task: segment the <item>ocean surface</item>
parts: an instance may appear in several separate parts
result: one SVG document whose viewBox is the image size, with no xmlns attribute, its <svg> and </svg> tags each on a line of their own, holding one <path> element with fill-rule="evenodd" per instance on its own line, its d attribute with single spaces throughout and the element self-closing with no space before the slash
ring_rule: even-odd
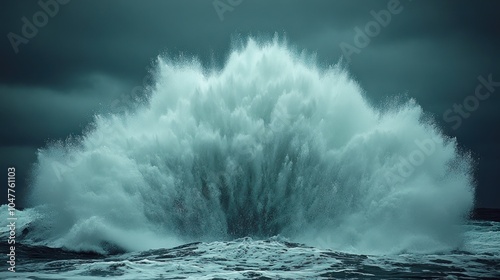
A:
<svg viewBox="0 0 500 280">
<path fill-rule="evenodd" d="M 109 113 L 95 115 L 94 121 L 78 136 L 69 136 L 65 141 L 53 141 L 40 148 L 31 174 L 29 195 L 22 198 L 27 207 L 9 215 L 8 205 L 1 205 L 0 214 L 16 219 L 15 274 L 8 271 L 11 264 L 3 260 L 0 278 L 42 279 L 257 279 L 408 278 L 499 278 L 500 227 L 495 210 L 474 210 L 476 158 L 454 138 L 445 135 L 433 116 L 426 114 L 416 101 L 403 95 L 381 104 L 374 104 L 342 63 L 327 66 L 317 62 L 313 55 L 298 51 L 276 38 L 268 43 L 253 39 L 232 48 L 223 67 L 208 69 L 195 59 L 183 57 L 171 58 L 166 55 L 159 57 L 151 73 L 154 78 L 142 95 L 113 103 Z M 6 225 L 0 232 L 3 241 L 13 234 Z M 7 242 L 1 242 L 2 252 L 10 252 Z"/>
<path fill-rule="evenodd" d="M 490 209 L 488 217 L 475 217 L 479 219 L 493 218 L 498 221 L 472 220 L 463 225 L 464 235 L 463 244 L 454 250 L 422 254 L 404 252 L 384 255 L 370 255 L 346 253 L 329 249 L 322 249 L 297 243 L 278 237 L 263 239 L 242 238 L 229 241 L 199 242 L 186 244 L 177 247 L 108 255 L 101 255 L 93 253 L 79 253 L 57 248 L 52 248 L 22 244 L 17 246 L 16 273 L 8 272 L 6 265 L 0 273 L 0 279 L 187 279 L 337 279 L 342 278 L 359 279 L 500 279 L 500 210 Z M 3 253 L 9 250 L 5 242 L 0 247 Z"/>
</svg>

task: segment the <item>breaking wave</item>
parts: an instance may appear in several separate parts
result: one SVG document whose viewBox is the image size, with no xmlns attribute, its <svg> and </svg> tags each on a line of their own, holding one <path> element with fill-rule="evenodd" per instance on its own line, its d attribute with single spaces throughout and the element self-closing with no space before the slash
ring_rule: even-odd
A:
<svg viewBox="0 0 500 280">
<path fill-rule="evenodd" d="M 222 69 L 205 69 L 199 62 L 158 57 L 154 84 L 150 88 L 148 103 L 126 113 L 96 116 L 91 128 L 80 138 L 52 144 L 39 151 L 32 184 L 31 205 L 37 212 L 37 218 L 32 221 L 26 239 L 33 243 L 79 251 L 109 252 L 116 249 L 130 251 L 173 246 L 194 241 L 230 240 L 241 237 L 266 238 L 278 235 L 295 242 L 338 250 L 362 253 L 421 252 L 453 249 L 461 243 L 459 226 L 473 207 L 474 193 L 471 157 L 459 151 L 455 140 L 444 135 L 413 100 L 379 109 L 371 106 L 363 95 L 363 91 L 340 64 L 322 70 L 305 55 L 290 51 L 288 46 L 277 41 L 260 44 L 250 38 L 244 47 L 234 49 Z"/>
</svg>

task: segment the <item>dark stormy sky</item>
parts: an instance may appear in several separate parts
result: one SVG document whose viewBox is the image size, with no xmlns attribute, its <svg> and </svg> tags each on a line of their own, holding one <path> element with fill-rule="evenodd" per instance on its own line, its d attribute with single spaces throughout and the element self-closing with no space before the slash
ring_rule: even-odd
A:
<svg viewBox="0 0 500 280">
<path fill-rule="evenodd" d="M 400 4 L 387 0 L 371 1 L 218 0 L 180 1 L 70 0 L 41 0 L 50 9 L 46 13 L 38 1 L 0 1 L 0 49 L 2 54 L 0 76 L 0 168 L 6 172 L 8 166 L 16 166 L 19 195 L 22 200 L 22 189 L 27 187 L 31 165 L 36 161 L 36 150 L 47 145 L 48 141 L 63 139 L 72 134 L 77 135 L 88 125 L 94 114 L 110 112 L 113 101 L 130 96 L 135 86 L 141 86 L 155 57 L 160 53 L 192 55 L 198 56 L 204 65 L 221 66 L 231 47 L 231 42 L 249 35 L 271 38 L 275 32 L 285 37 L 295 48 L 317 54 L 318 62 L 325 67 L 335 63 L 343 56 L 342 45 L 353 52 L 345 60 L 351 72 L 365 90 L 370 102 L 376 105 L 402 93 L 414 98 L 441 126 L 448 135 L 456 137 L 462 148 L 470 150 L 477 160 L 477 206 L 500 208 L 500 135 L 499 131 L 500 79 L 500 1 L 417 1 L 401 0 Z M 391 18 L 375 29 L 373 12 L 387 10 L 392 7 Z M 372 31 L 369 44 L 363 41 L 357 31 L 367 28 Z M 35 31 L 27 25 L 38 23 Z M 464 106 L 462 113 L 454 104 Z M 483 84 L 478 77 L 484 77 Z"/>
</svg>

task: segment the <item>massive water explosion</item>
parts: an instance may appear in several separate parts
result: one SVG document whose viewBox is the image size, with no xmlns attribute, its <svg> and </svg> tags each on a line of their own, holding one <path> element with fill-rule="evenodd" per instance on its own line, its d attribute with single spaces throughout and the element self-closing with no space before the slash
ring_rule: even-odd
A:
<svg viewBox="0 0 500 280">
<path fill-rule="evenodd" d="M 413 100 L 381 109 L 372 107 L 364 97 L 362 89 L 339 64 L 323 70 L 304 55 L 299 55 L 277 40 L 260 44 L 250 38 L 244 47 L 234 49 L 222 69 L 205 69 L 197 62 L 158 58 L 155 82 L 152 86 L 147 104 L 125 114 L 97 115 L 92 126 L 81 138 L 49 146 L 39 151 L 32 184 L 31 203 L 37 214 L 26 237 L 32 243 L 75 250 L 105 252 L 114 247 L 129 251 L 171 246 L 194 241 L 229 240 L 240 237 L 264 238 L 279 235 L 292 241 L 339 250 L 366 253 L 385 253 L 405 251 L 420 252 L 453 249 L 460 243 L 460 231 L 456 228 L 467 216 L 473 205 L 474 195 L 471 157 L 458 149 L 456 140 L 445 136 Z"/>
</svg>

